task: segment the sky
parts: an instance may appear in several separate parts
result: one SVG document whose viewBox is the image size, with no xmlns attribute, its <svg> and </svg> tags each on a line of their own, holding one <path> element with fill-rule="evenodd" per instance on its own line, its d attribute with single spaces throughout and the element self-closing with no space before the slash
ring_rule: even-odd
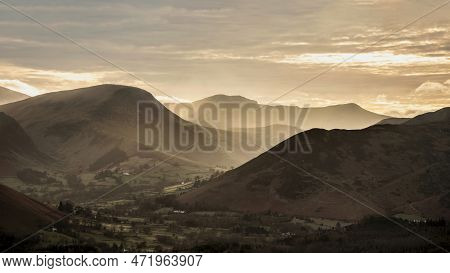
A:
<svg viewBox="0 0 450 273">
<path fill-rule="evenodd" d="M 106 83 L 124 84 L 143 88 L 163 101 L 192 101 L 216 94 L 241 95 L 262 103 L 308 106 L 322 106 L 346 103 L 356 103 L 369 110 L 397 117 L 408 117 L 450 105 L 450 4 L 397 33 L 390 35 L 446 1 L 444 0 L 288 0 L 284 1 L 266 0 L 154 0 L 150 1 L 76 0 L 4 0 L 35 20 L 61 33 L 75 42 L 103 57 L 107 62 L 55 34 L 0 3 L 0 86 L 33 95 Z M 344 60 L 347 62 L 275 101 L 282 94 Z M 163 91 L 154 90 L 148 83 Z M 129 73 L 143 80 L 138 80 Z"/>
</svg>

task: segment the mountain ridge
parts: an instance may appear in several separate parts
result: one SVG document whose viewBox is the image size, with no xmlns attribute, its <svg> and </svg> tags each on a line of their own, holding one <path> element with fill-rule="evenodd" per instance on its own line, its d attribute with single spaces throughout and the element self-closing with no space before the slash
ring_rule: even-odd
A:
<svg viewBox="0 0 450 273">
<path fill-rule="evenodd" d="M 216 179 L 208 184 L 179 197 L 179 201 L 185 204 L 207 208 L 224 208 L 247 212 L 258 212 L 271 211 L 310 217 L 355 220 L 375 213 L 369 207 L 386 214 L 403 213 L 421 213 L 423 217 L 450 218 L 450 206 L 447 195 L 450 190 L 450 184 L 447 178 L 450 174 L 450 122 L 445 121 L 414 125 L 378 125 L 355 131 L 314 129 L 298 134 L 279 144 L 267 152 Z M 365 207 L 330 187 L 326 183 L 348 193 L 369 206 Z M 307 139 L 312 148 L 312 153 L 301 153 L 299 148 Z M 285 160 L 299 167 L 297 169 Z M 282 160 L 273 154 L 281 156 Z M 450 111 L 448 107 L 444 112 Z"/>
<path fill-rule="evenodd" d="M 188 135 L 191 141 L 199 137 L 204 138 L 213 137 L 219 150 L 217 154 L 207 153 L 196 151 L 182 151 L 180 155 L 192 160 L 210 164 L 231 165 L 248 160 L 252 155 L 243 153 L 236 149 L 235 161 L 230 160 L 229 155 L 219 149 L 230 141 L 224 137 L 220 138 L 216 136 L 224 136 L 226 132 L 202 127 L 184 120 L 175 115 L 166 108 L 150 93 L 142 89 L 127 86 L 106 84 L 66 91 L 54 92 L 41 95 L 26 100 L 6 105 L 0 106 L 0 110 L 15 118 L 23 127 L 40 148 L 52 157 L 62 159 L 70 168 L 79 169 L 101 168 L 97 161 L 102 161 L 113 154 L 118 156 L 106 161 L 113 161 L 124 160 L 128 156 L 141 153 L 138 149 L 141 145 L 141 135 L 137 135 L 137 128 L 151 126 L 161 134 L 167 128 L 162 126 L 174 126 L 175 129 L 160 137 L 160 141 L 179 141 L 187 135 L 182 135 L 181 129 Z M 145 124 L 148 109 L 151 113 L 153 124 Z M 166 152 L 159 150 L 150 150 L 145 153 L 158 153 L 158 158 Z M 140 108 L 143 102 L 147 108 Z M 165 156 L 170 158 L 170 153 Z"/>
<path fill-rule="evenodd" d="M 322 107 L 310 107 L 304 108 L 296 106 L 278 105 L 270 105 L 260 104 L 256 101 L 240 96 L 215 95 L 190 103 L 166 103 L 165 105 L 173 112 L 183 118 L 194 123 L 213 128 L 228 130 L 235 128 L 251 128 L 266 127 L 275 124 L 284 125 L 292 127 L 296 127 L 301 130 L 308 130 L 313 128 L 334 129 L 359 129 L 366 128 L 390 117 L 371 112 L 354 103 L 341 104 Z M 213 117 L 205 116 L 208 110 L 212 110 L 211 105 L 216 105 L 217 117 Z M 258 117 L 253 115 L 261 115 Z"/>
<path fill-rule="evenodd" d="M 204 103 L 204 102 L 219 103 L 235 102 L 240 103 L 247 103 L 258 104 L 258 102 L 239 95 L 235 95 L 215 94 L 217 95 L 210 96 L 193 102 L 193 104 Z"/>
</svg>

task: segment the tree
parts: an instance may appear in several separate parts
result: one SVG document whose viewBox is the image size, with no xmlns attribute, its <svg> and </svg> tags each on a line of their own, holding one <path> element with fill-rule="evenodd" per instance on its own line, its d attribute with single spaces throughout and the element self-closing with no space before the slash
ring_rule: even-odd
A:
<svg viewBox="0 0 450 273">
<path fill-rule="evenodd" d="M 74 203 L 69 200 L 63 200 L 65 201 L 60 201 L 58 208 L 58 210 L 59 210 L 65 213 L 72 213 L 74 210 Z"/>
</svg>

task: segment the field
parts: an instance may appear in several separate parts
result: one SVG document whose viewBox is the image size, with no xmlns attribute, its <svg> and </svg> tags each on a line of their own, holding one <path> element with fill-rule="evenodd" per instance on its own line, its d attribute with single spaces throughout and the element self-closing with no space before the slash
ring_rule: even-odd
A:
<svg viewBox="0 0 450 273">
<path fill-rule="evenodd" d="M 100 252 L 369 252 L 416 252 L 438 252 L 437 248 L 383 218 L 370 217 L 354 223 L 332 219 L 302 218 L 271 213 L 257 214 L 250 214 L 227 211 L 208 211 L 179 207 L 172 195 L 165 194 L 145 199 L 105 201 L 99 203 L 89 209 L 75 208 L 75 215 L 68 220 L 44 232 L 38 237 L 18 247 L 15 251 L 32 249 L 39 252 L 56 251 L 68 252 L 75 251 Z M 402 224 L 444 246 L 448 246 L 450 241 L 450 228 L 444 220 L 418 222 L 398 219 Z"/>
</svg>

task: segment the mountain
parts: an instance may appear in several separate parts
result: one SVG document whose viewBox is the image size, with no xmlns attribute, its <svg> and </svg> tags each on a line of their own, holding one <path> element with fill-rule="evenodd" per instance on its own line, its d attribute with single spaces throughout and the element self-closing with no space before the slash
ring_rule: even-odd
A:
<svg viewBox="0 0 450 273">
<path fill-rule="evenodd" d="M 384 125 L 386 124 L 397 125 L 401 124 L 414 125 L 425 124 L 429 123 L 447 121 L 450 117 L 450 113 L 447 108 L 444 108 L 437 111 L 429 113 L 422 114 L 417 116 L 413 119 L 409 118 L 390 118 L 383 120 L 376 124 L 380 125 Z"/>
<path fill-rule="evenodd" d="M 305 111 L 307 114 L 304 122 L 301 128 L 305 130 L 316 128 L 331 130 L 332 129 L 339 129 L 356 130 L 365 128 L 375 124 L 381 120 L 388 118 L 388 116 L 380 115 L 366 110 L 354 103 L 350 103 L 348 104 L 336 105 L 324 107 L 308 108 L 300 109 L 300 111 Z"/>
<path fill-rule="evenodd" d="M 255 101 L 239 96 L 216 95 L 191 103 L 176 104 L 172 103 L 166 105 L 169 109 L 181 117 L 202 126 L 228 130 L 236 128 L 261 128 L 273 125 L 284 125 L 304 130 L 315 128 L 332 129 L 360 129 L 365 128 L 389 117 L 370 112 L 362 108 L 356 104 L 347 104 L 324 107 L 302 108 L 295 106 L 271 105 L 265 105 L 259 104 Z"/>
<path fill-rule="evenodd" d="M 348 104 L 311 108 L 301 108 L 296 106 L 270 105 L 262 105 L 253 100 L 240 96 L 215 95 L 192 103 L 166 104 L 166 107 L 179 116 L 194 123 L 206 128 L 214 128 L 240 134 L 246 134 L 240 139 L 245 139 L 250 143 L 258 143 L 261 149 L 253 149 L 252 157 L 271 148 L 275 145 L 302 131 L 314 128 L 335 129 L 360 129 L 365 128 L 389 117 L 370 112 L 355 104 Z"/>
<path fill-rule="evenodd" d="M 27 166 L 49 162 L 50 159 L 39 151 L 31 139 L 17 122 L 17 121 L 4 113 L 0 112 L 0 175 L 5 175 L 14 174 L 17 167 L 20 166 Z"/>
<path fill-rule="evenodd" d="M 419 215 L 423 217 L 441 217 L 450 218 L 450 134 L 450 107 L 414 118 L 402 125 L 377 125 L 358 131 L 313 129 L 296 135 L 276 146 L 267 152 L 199 188 L 179 197 L 180 202 L 204 208 L 218 209 L 223 208 L 241 211 L 255 212 L 272 211 L 309 217 L 317 217 L 355 220 L 374 213 L 373 209 L 389 215 L 400 213 Z M 307 140 L 313 151 L 304 153 L 300 148 L 305 145 Z M 363 205 L 351 198 L 359 200 Z"/>
<path fill-rule="evenodd" d="M 418 116 L 404 123 L 407 125 L 421 125 L 426 124 L 437 123 L 446 122 L 450 120 L 450 108 L 444 108 L 437 111 L 430 113 L 426 113 Z"/>
<path fill-rule="evenodd" d="M 6 104 L 22 100 L 29 98 L 30 97 L 26 95 L 19 92 L 17 92 L 7 89 L 3 87 L 0 87 L 0 105 Z"/>
<path fill-rule="evenodd" d="M 241 96 L 232 96 L 220 94 L 216 95 L 215 95 L 196 101 L 195 101 L 191 104 L 196 105 L 201 105 L 205 103 L 216 103 L 214 104 L 223 103 L 242 103 L 240 104 L 246 103 L 253 104 L 257 104 L 257 102 Z"/>
<path fill-rule="evenodd" d="M 4 233 L 16 236 L 23 236 L 31 234 L 62 217 L 62 213 L 22 194 L 10 188 L 0 184 L 0 218 L 3 219 L 0 223 L 0 233 Z"/>
<path fill-rule="evenodd" d="M 388 125 L 388 124 L 392 125 L 396 125 L 403 124 L 409 120 L 411 119 L 407 118 L 386 118 L 388 119 L 381 120 L 381 121 L 376 124 L 379 125 Z"/>
<path fill-rule="evenodd" d="M 237 148 L 232 149 L 235 153 L 230 153 L 226 148 L 238 145 L 237 136 L 228 136 L 227 132 L 203 127 L 193 124 L 180 118 L 168 110 L 147 91 L 133 87 L 117 85 L 101 85 L 80 89 L 49 93 L 11 104 L 0 106 L 0 110 L 15 118 L 23 127 L 40 149 L 63 164 L 65 169 L 88 170 L 94 171 L 115 163 L 127 160 L 131 156 L 140 155 L 164 160 L 176 153 L 178 149 L 182 152 L 176 156 L 212 166 L 217 165 L 229 166 L 238 164 L 252 158 Z M 216 148 L 215 152 L 200 150 L 201 143 L 212 143 L 209 147 Z M 156 144 L 155 147 L 147 147 L 143 141 L 144 137 Z M 191 141 L 183 147 L 181 141 Z M 188 149 L 189 143 L 197 149 Z"/>
</svg>

